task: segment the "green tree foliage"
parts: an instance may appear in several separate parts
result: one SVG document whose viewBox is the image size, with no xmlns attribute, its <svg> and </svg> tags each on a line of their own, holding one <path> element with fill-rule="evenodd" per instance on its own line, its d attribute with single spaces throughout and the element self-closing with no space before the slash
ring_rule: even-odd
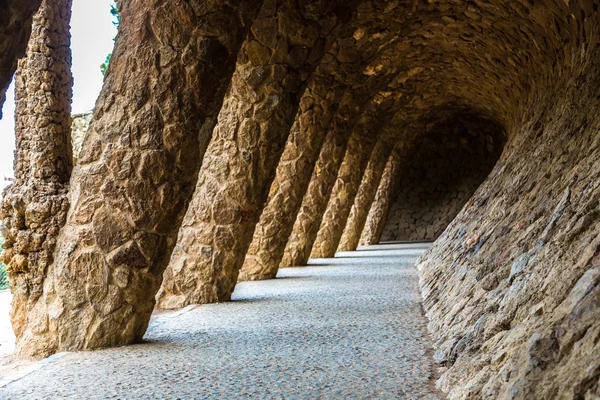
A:
<svg viewBox="0 0 600 400">
<path fill-rule="evenodd" d="M 110 11 L 113 17 L 113 24 L 118 30 L 118 28 L 120 24 L 120 16 L 118 10 L 118 5 L 116 1 L 111 4 L 111 9 Z M 110 61 L 112 54 L 111 52 L 110 54 L 108 54 L 106 59 L 104 63 L 100 65 L 101 72 L 103 76 L 106 74 Z"/>
<path fill-rule="evenodd" d="M 107 70 L 109 65 L 112 54 L 113 53 L 109 53 L 106 58 L 105 62 L 100 66 L 101 72 L 103 76 L 106 75 Z"/>
<path fill-rule="evenodd" d="M 2 263 L 0 261 L 0 290 L 7 289 L 8 287 L 8 280 L 6 270 L 6 266 Z M 2 252 L 2 247 L 4 240 L 3 236 L 1 234 L 0 237 L 0 255 Z"/>
</svg>

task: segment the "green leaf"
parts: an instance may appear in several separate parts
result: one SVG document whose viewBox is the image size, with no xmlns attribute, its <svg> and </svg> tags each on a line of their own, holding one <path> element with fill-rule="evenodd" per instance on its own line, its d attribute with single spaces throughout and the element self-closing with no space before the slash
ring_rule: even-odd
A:
<svg viewBox="0 0 600 400">
<path fill-rule="evenodd" d="M 110 8 L 110 12 L 111 14 L 114 18 L 113 22 L 114 26 L 118 29 L 120 24 L 120 18 L 117 1 L 115 1 L 111 4 Z M 100 67 L 101 72 L 103 76 L 105 76 L 109 66 L 112 53 L 107 56 L 107 57 L 105 61 Z"/>
</svg>

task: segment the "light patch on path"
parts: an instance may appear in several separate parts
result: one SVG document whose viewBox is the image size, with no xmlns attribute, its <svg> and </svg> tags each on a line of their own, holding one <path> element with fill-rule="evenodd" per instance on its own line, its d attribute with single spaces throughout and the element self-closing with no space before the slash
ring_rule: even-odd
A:
<svg viewBox="0 0 600 400">
<path fill-rule="evenodd" d="M 277 280 L 239 283 L 231 303 L 192 306 L 178 312 L 155 314 L 143 344 L 97 351 L 67 354 L 0 388 L 0 399 L 66 399 L 233 398 L 379 398 L 438 399 L 440 394 L 433 392 L 431 346 L 422 312 L 415 261 L 427 245 L 372 245 L 351 253 L 339 253 L 336 258 L 311 260 L 309 267 L 281 269 Z"/>
</svg>

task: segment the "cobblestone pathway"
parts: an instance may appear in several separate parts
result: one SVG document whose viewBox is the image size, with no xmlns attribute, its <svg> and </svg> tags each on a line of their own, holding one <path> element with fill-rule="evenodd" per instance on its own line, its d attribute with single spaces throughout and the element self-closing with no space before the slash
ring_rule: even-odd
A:
<svg viewBox="0 0 600 400">
<path fill-rule="evenodd" d="M 430 342 L 426 332 L 426 321 L 422 314 L 414 262 L 427 246 L 421 244 L 399 245 L 367 246 L 356 252 L 338 254 L 337 258 L 312 260 L 310 267 L 282 269 L 276 281 L 244 282 L 237 286 L 232 303 L 188 307 L 180 312 L 156 315 L 153 319 L 144 344 L 100 351 L 68 354 L 1 388 L 0 399 L 152 399 L 253 398 L 257 399 L 376 398 L 437 399 L 439 394 L 433 392 Z"/>
</svg>

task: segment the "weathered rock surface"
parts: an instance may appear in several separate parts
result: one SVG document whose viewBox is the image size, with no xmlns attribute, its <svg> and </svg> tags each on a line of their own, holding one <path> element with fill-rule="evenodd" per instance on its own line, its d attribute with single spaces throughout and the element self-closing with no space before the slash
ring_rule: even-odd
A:
<svg viewBox="0 0 600 400">
<path fill-rule="evenodd" d="M 337 2 L 310 4 L 304 1 L 276 0 L 265 2 L 243 46 L 226 100 L 219 116 L 219 121 L 205 156 L 193 200 L 184 220 L 176 248 L 165 276 L 162 288 L 157 297 L 158 307 L 166 309 L 180 308 L 190 304 L 200 304 L 229 300 L 233 291 L 256 225 L 265 202 L 282 152 L 299 107 L 300 99 L 307 82 L 323 56 L 336 40 L 346 11 L 339 7 Z"/>
<path fill-rule="evenodd" d="M 240 273 L 239 280 L 259 280 L 275 278 L 281 261 L 287 240 L 290 234 L 304 195 L 310 182 L 310 178 L 326 135 L 340 100 L 341 90 L 331 92 L 331 81 L 319 80 L 312 89 L 307 91 L 300 102 L 300 110 L 277 168 L 276 176 L 272 183 L 268 200 L 255 229 L 253 240 L 247 252 L 244 264 Z"/>
<path fill-rule="evenodd" d="M 52 262 L 58 234 L 65 222 L 69 206 L 68 187 L 72 166 L 72 158 L 70 130 L 71 118 L 70 114 L 72 93 L 71 59 L 69 25 L 71 12 L 71 0 L 44 0 L 39 10 L 34 16 L 32 32 L 27 51 L 27 57 L 20 60 L 16 78 L 16 133 L 15 182 L 4 191 L 0 215 L 7 230 L 1 260 L 6 264 L 12 295 L 11 321 L 16 337 L 22 336 L 27 326 L 29 317 L 43 293 L 44 279 Z"/>
<path fill-rule="evenodd" d="M 40 356 L 63 350 L 88 349 L 136 342 L 144 335 L 166 265 L 178 240 L 160 302 L 166 309 L 199 302 L 228 300 L 271 186 L 273 206 L 285 212 L 285 220 L 268 208 L 258 234 L 263 236 L 260 275 L 274 277 L 279 250 L 302 194 L 287 174 L 304 164 L 301 187 L 312 172 L 283 260 L 282 265 L 305 265 L 321 224 L 323 228 L 314 253 L 328 256 L 335 251 L 370 154 L 363 150 L 339 172 L 351 133 L 356 135 L 349 148 L 366 149 L 388 128 L 397 133 L 391 142 L 397 150 L 386 168 L 363 233 L 363 240 L 378 241 L 385 217 L 389 228 L 383 239 L 435 239 L 462 206 L 462 210 L 420 263 L 421 283 L 438 361 L 446 368 L 439 384 L 453 398 L 595 398 L 599 396 L 599 216 L 600 80 L 600 4 L 591 0 L 459 0 L 415 1 L 362 0 L 354 2 L 267 0 L 157 2 L 122 0 L 122 27 L 101 97 L 71 181 L 71 206 L 64 229 L 58 232 L 66 211 L 66 187 L 70 170 L 67 115 L 59 110 L 63 77 L 61 64 L 32 53 L 24 65 L 47 72 L 30 80 L 25 72 L 19 79 L 30 101 L 20 103 L 16 192 L 3 207 L 9 230 L 6 255 L 17 295 L 13 313 L 20 355 Z M 295 118 L 300 124 L 315 105 L 300 100 L 317 75 L 344 99 L 323 107 L 331 129 L 319 128 L 325 139 L 313 171 L 301 148 L 315 156 L 318 142 L 294 135 L 279 172 L 275 170 Z M 0 1 L 1 93 L 14 69 L 15 54 L 23 51 L 29 2 Z M 502 147 L 499 132 L 507 133 L 508 145 L 486 182 L 464 203 L 490 169 Z M 62 49 L 48 41 L 36 42 L 42 53 Z M 273 248 L 267 248 L 276 228 L 283 233 Z M 231 93 L 222 107 L 227 86 Z M 329 202 L 332 210 L 322 219 Z"/>
<path fill-rule="evenodd" d="M 71 134 L 72 147 L 73 155 L 73 162 L 76 166 L 83 144 L 84 140 L 89 130 L 93 114 L 92 112 L 83 113 L 72 115 Z"/>
<path fill-rule="evenodd" d="M 591 399 L 600 397 L 600 277 L 598 273 L 600 189 L 599 185 L 600 117 L 596 111 L 600 104 L 600 61 L 598 3 L 590 1 L 547 2 L 525 5 L 518 1 L 521 11 L 511 21 L 525 31 L 532 42 L 545 43 L 544 47 L 524 48 L 530 63 L 525 72 L 530 80 L 520 106 L 514 109 L 514 118 L 508 126 L 509 142 L 500 160 L 487 180 L 421 261 L 421 282 L 430 329 L 436 340 L 436 359 L 447 367 L 438 384 L 451 398 L 496 399 Z M 533 17 L 537 23 L 527 23 Z"/>
<path fill-rule="evenodd" d="M 386 163 L 385 169 L 382 175 L 381 180 L 361 234 L 360 245 L 372 245 L 380 242 L 383 231 L 388 215 L 390 206 L 394 196 L 399 170 L 401 165 L 398 144 L 393 149 Z"/>
<path fill-rule="evenodd" d="M 342 236 L 337 251 L 353 251 L 357 248 L 370 208 L 372 204 L 388 159 L 394 146 L 391 142 L 389 132 L 383 132 L 381 136 L 378 140 L 373 150 L 368 164 L 363 177 Z"/>
<path fill-rule="evenodd" d="M 339 116 L 334 121 L 323 146 L 309 184 L 290 236 L 286 245 L 280 266 L 305 266 L 310 256 L 313 244 L 316 239 L 323 216 L 325 212 L 341 165 L 344 159 L 349 139 L 348 132 L 352 132 L 351 121 L 344 120 Z"/>
<path fill-rule="evenodd" d="M 103 89 L 95 108 L 93 121 L 71 180 L 71 209 L 58 239 L 55 259 L 43 282 L 44 295 L 29 309 L 27 323 L 17 336 L 17 352 L 24 356 L 43 356 L 57 351 L 89 349 L 133 343 L 141 340 L 154 307 L 154 296 L 158 290 L 196 181 L 203 151 L 209 139 L 234 69 L 238 51 L 260 5 L 260 1 L 241 1 L 217 2 L 191 1 L 150 5 L 142 0 L 120 1 L 121 25 Z"/>
<path fill-rule="evenodd" d="M 0 120 L 2 117 L 2 107 L 4 103 L 6 91 L 10 83 L 17 68 L 17 63 L 19 58 L 25 55 L 28 42 L 30 36 L 33 16 L 41 4 L 41 0 L 5 0 L 0 5 Z"/>
<path fill-rule="evenodd" d="M 311 251 L 311 258 L 329 258 L 334 256 L 342 236 L 345 225 L 365 171 L 379 135 L 368 129 L 378 125 L 378 121 L 373 119 L 350 137 L 347 147 L 346 153 L 333 188 L 332 193 Z"/>
</svg>

